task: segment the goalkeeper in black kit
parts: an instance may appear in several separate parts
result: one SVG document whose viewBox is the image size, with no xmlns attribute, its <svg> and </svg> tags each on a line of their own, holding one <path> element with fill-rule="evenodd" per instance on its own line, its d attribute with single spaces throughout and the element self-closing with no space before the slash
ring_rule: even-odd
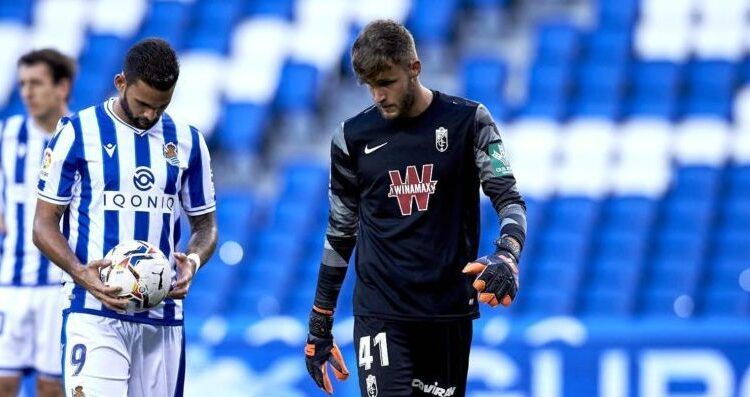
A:
<svg viewBox="0 0 750 397">
<path fill-rule="evenodd" d="M 381 20 L 369 23 L 359 35 L 352 48 L 353 71 L 368 88 L 375 104 L 342 123 L 332 138 L 331 156 L 329 221 L 305 351 L 307 368 L 315 382 L 328 393 L 333 393 L 329 370 L 341 381 L 349 375 L 342 356 L 332 337 L 333 315 L 352 251 L 357 247 L 354 304 L 354 337 L 361 395 L 366 397 L 417 396 L 461 396 L 465 394 L 473 320 L 479 316 L 478 301 L 494 306 L 511 304 L 518 290 L 518 265 L 526 234 L 525 204 L 517 188 L 496 124 L 484 105 L 425 88 L 418 80 L 421 68 L 411 33 L 399 23 Z M 480 184 L 498 214 L 501 225 L 495 252 L 477 259 L 479 239 L 479 192 Z"/>
</svg>

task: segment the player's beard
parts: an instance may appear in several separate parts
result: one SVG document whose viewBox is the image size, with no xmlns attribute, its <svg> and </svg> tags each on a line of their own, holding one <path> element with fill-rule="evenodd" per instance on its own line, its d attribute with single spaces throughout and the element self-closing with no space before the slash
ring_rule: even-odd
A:
<svg viewBox="0 0 750 397">
<path fill-rule="evenodd" d="M 129 124 L 139 129 L 147 130 L 154 126 L 158 122 L 159 118 L 158 117 L 151 121 L 144 117 L 135 117 L 129 105 L 127 98 L 127 89 L 123 94 L 123 96 L 120 100 L 121 106 Z"/>
<path fill-rule="evenodd" d="M 378 106 L 378 110 L 383 118 L 393 120 L 398 120 L 402 119 L 407 118 L 415 101 L 416 95 L 417 86 L 415 80 L 410 80 L 407 84 L 406 89 L 401 99 L 394 105 L 397 109 L 396 115 L 392 117 L 388 117 L 384 109 L 380 106 Z"/>
</svg>

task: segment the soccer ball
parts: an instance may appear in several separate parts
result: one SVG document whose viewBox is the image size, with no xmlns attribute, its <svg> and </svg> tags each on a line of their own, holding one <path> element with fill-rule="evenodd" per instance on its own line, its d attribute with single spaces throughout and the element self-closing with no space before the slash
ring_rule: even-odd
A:
<svg viewBox="0 0 750 397">
<path fill-rule="evenodd" d="M 110 265 L 101 269 L 100 276 L 103 283 L 108 286 L 121 288 L 120 296 L 129 298 L 127 312 L 143 312 L 155 307 L 164 300 L 170 288 L 172 277 L 172 268 L 169 261 L 160 250 L 147 242 L 138 240 L 133 240 L 120 243 L 106 254 L 105 258 L 111 261 Z"/>
</svg>

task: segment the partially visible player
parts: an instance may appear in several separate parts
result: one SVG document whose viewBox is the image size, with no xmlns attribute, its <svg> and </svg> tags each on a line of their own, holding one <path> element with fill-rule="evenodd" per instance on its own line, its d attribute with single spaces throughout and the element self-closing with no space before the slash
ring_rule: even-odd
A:
<svg viewBox="0 0 750 397">
<path fill-rule="evenodd" d="M 182 396 L 185 367 L 182 301 L 196 272 L 212 256 L 217 240 L 214 193 L 209 153 L 204 138 L 198 130 L 169 116 L 165 111 L 170 102 L 179 74 L 178 59 L 168 43 L 159 39 L 147 39 L 133 45 L 126 54 L 122 71 L 113 78 L 119 95 L 64 119 L 61 128 L 49 142 L 39 179 L 37 208 L 34 226 L 34 242 L 51 260 L 65 271 L 62 342 L 63 381 L 65 396 Z M 118 288 L 104 286 L 99 277 L 99 270 L 108 264 L 102 257 L 119 242 L 133 239 L 147 241 L 157 247 L 173 261 L 175 272 L 174 285 L 166 300 L 150 311 L 139 313 L 125 312 L 127 300 L 118 296 Z M 189 220 L 192 232 L 185 253 L 175 251 L 180 235 L 180 219 L 185 213 Z"/>
<path fill-rule="evenodd" d="M 526 234 L 525 206 L 504 151 L 499 131 L 486 107 L 478 103 L 429 89 L 419 82 L 421 67 L 412 36 L 404 26 L 391 21 L 376 21 L 366 26 L 352 47 L 352 63 L 359 80 L 367 85 L 375 104 L 342 123 L 333 136 L 331 149 L 330 208 L 323 258 L 309 322 L 308 342 L 305 351 L 308 371 L 318 385 L 330 394 L 334 391 L 327 373 L 329 362 L 337 379 L 344 380 L 349 374 L 332 336 L 333 314 L 352 251 L 357 245 L 354 303 L 354 338 L 361 396 L 464 396 L 472 334 L 472 320 L 479 316 L 478 303 L 510 305 L 518 290 L 517 267 Z M 501 222 L 495 252 L 476 260 L 479 240 L 479 186 L 491 200 Z"/>
<path fill-rule="evenodd" d="M 2 244 L 2 257 L 0 261 L 0 397 L 10 397 L 18 394 L 22 374 L 30 370 L 36 371 L 37 395 L 41 397 L 62 396 L 59 340 L 61 320 L 58 299 L 60 293 L 61 271 L 42 255 L 32 242 L 33 221 L 36 204 L 35 191 L 44 150 L 61 117 L 68 115 L 68 102 L 75 73 L 74 60 L 53 49 L 41 49 L 24 54 L 18 61 L 18 78 L 21 97 L 27 114 L 9 117 L 0 129 L 0 177 L 2 212 L 0 219 L 0 231 L 5 234 Z"/>
</svg>

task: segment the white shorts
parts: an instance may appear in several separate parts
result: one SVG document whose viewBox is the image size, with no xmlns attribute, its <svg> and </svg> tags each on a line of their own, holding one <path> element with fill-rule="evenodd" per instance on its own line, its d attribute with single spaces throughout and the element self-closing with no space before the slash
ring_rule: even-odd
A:
<svg viewBox="0 0 750 397">
<path fill-rule="evenodd" d="M 182 396 L 184 377 L 184 339 L 182 326 L 162 326 L 131 322 L 88 314 L 65 312 L 63 323 L 63 372 L 65 397 L 121 397 Z"/>
<path fill-rule="evenodd" d="M 61 288 L 57 286 L 17 287 L 0 287 L 0 376 L 15 376 L 34 369 L 41 376 L 56 378 L 60 376 L 61 372 L 60 331 L 62 319 L 60 301 Z"/>
</svg>

